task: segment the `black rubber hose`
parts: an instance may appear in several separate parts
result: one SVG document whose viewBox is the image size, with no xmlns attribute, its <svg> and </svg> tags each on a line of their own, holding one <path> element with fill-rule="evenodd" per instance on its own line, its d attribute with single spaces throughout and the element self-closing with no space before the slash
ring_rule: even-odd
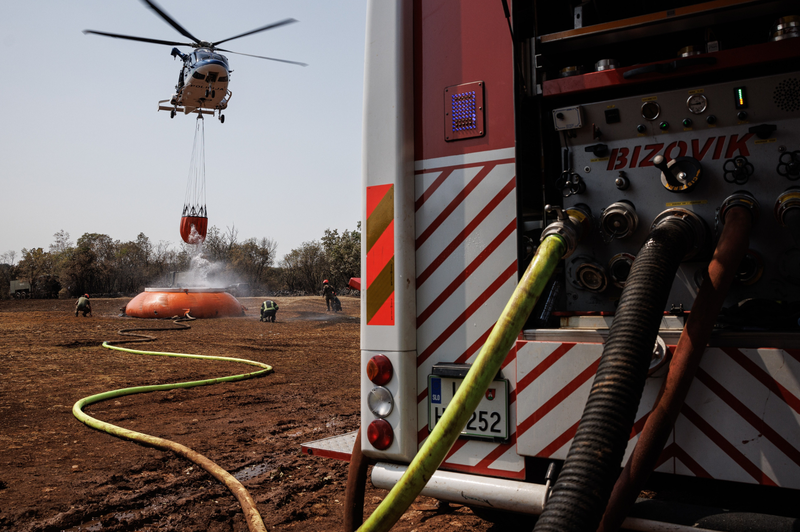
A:
<svg viewBox="0 0 800 532">
<path fill-rule="evenodd" d="M 559 476 L 534 530 L 558 532 L 593 532 L 597 529 L 620 469 L 643 390 L 656 338 L 673 281 L 679 265 L 697 238 L 688 224 L 679 218 L 667 218 L 652 231 L 637 255 L 622 293 L 619 304 L 580 423 Z"/>
</svg>

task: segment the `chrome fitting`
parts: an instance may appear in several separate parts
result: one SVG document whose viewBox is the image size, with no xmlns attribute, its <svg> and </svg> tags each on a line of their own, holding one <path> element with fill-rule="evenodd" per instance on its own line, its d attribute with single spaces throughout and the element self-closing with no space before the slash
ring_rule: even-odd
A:
<svg viewBox="0 0 800 532">
<path fill-rule="evenodd" d="M 786 212 L 792 209 L 800 208 L 800 188 L 794 187 L 783 192 L 777 199 L 774 209 L 774 213 L 777 220 L 782 226 L 786 227 L 785 216 Z"/>
<path fill-rule="evenodd" d="M 756 222 L 759 216 L 760 206 L 755 197 L 746 191 L 737 191 L 724 200 L 719 209 L 719 220 L 722 225 L 724 225 L 727 212 L 734 207 L 743 207 L 749 209 L 754 224 Z"/>
<path fill-rule="evenodd" d="M 611 239 L 623 239 L 633 234 L 637 230 L 639 219 L 635 207 L 630 201 L 625 200 L 621 200 L 610 205 L 601 213 L 600 222 L 601 231 Z"/>
<path fill-rule="evenodd" d="M 706 248 L 709 240 L 709 232 L 705 223 L 702 218 L 693 212 L 680 208 L 673 208 L 664 211 L 656 217 L 651 226 L 650 230 L 651 232 L 659 226 L 666 223 L 678 223 L 682 224 L 689 230 L 688 232 L 694 237 L 692 246 L 682 260 L 687 261 L 693 258 Z"/>
<path fill-rule="evenodd" d="M 543 231 L 540 240 L 541 243 L 547 236 L 555 235 L 561 237 L 567 248 L 564 255 L 560 258 L 567 258 L 575 251 L 578 243 L 583 235 L 587 234 L 591 227 L 591 216 L 589 208 L 584 205 L 580 204 L 565 210 L 557 206 L 545 205 L 546 212 L 555 212 L 557 216 L 557 220 L 546 227 Z"/>
</svg>

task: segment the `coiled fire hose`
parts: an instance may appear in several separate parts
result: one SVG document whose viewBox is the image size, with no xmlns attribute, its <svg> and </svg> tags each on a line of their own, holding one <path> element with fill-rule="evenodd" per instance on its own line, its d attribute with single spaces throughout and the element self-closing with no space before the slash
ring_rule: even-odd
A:
<svg viewBox="0 0 800 532">
<path fill-rule="evenodd" d="M 178 353 L 141 351 L 123 348 L 104 342 L 102 347 L 129 353 L 146 355 L 179 357 L 242 363 L 263 368 L 254 372 L 211 379 L 168 384 L 133 387 L 114 390 L 86 397 L 76 402 L 73 407 L 72 412 L 79 421 L 96 430 L 102 431 L 117 437 L 138 442 L 151 447 L 171 451 L 195 463 L 225 485 L 237 499 L 243 511 L 250 532 L 266 532 L 266 528 L 250 494 L 239 481 L 208 458 L 176 442 L 137 432 L 98 420 L 83 412 L 84 407 L 98 402 L 128 395 L 215 384 L 223 382 L 233 382 L 262 376 L 272 372 L 272 367 L 266 364 L 245 359 Z M 182 330 L 190 327 L 179 322 L 193 320 L 186 312 L 188 317 L 173 321 L 181 328 L 136 328 L 119 330 L 120 334 L 139 337 L 138 339 L 117 341 L 113 343 L 128 343 L 157 340 L 152 336 L 131 333 L 136 331 Z"/>
<path fill-rule="evenodd" d="M 687 211 L 675 209 L 661 214 L 636 257 L 623 291 L 582 417 L 562 469 L 534 529 L 538 532 L 588 532 L 596 530 L 615 482 L 642 394 L 654 345 L 669 293 L 679 265 L 705 237 L 704 224 Z"/>
<path fill-rule="evenodd" d="M 414 458 L 402 477 L 372 514 L 358 530 L 362 532 L 388 531 L 399 519 L 417 496 L 440 465 L 455 442 L 500 368 L 534 306 L 568 247 L 563 238 L 557 234 L 545 237 L 471 368 L 450 404 Z"/>
<path fill-rule="evenodd" d="M 702 283 L 669 365 L 669 371 L 655 405 L 644 426 L 632 454 L 615 485 L 598 532 L 610 532 L 618 530 L 654 468 L 672 430 L 698 368 L 701 358 L 737 269 L 748 249 L 749 237 L 754 220 L 755 199 L 744 197 L 741 202 L 720 215 L 723 229 L 708 269 L 708 278 Z"/>
</svg>

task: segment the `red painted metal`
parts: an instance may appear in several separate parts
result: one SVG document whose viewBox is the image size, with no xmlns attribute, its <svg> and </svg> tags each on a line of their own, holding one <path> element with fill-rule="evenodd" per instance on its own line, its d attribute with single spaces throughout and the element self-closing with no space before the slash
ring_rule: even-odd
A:
<svg viewBox="0 0 800 532">
<path fill-rule="evenodd" d="M 659 80 L 673 79 L 700 73 L 716 72 L 730 69 L 750 67 L 768 62 L 787 61 L 800 59 L 800 48 L 792 38 L 781 41 L 769 42 L 707 54 L 692 56 L 692 59 L 713 58 L 717 61 L 714 65 L 700 64 L 679 69 L 669 73 L 647 73 L 628 79 L 623 78 L 625 72 L 643 67 L 648 65 L 638 65 L 589 73 L 572 77 L 549 80 L 543 83 L 543 93 L 544 97 L 569 94 L 575 94 L 591 90 L 618 86 L 633 85 Z M 670 63 L 676 59 L 649 63 L 654 65 Z"/>
</svg>

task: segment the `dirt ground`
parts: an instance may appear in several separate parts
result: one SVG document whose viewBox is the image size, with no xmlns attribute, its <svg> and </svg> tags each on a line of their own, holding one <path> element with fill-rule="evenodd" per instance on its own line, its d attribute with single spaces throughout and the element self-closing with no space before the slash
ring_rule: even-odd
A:
<svg viewBox="0 0 800 532">
<path fill-rule="evenodd" d="M 77 400 L 92 394 L 125 387 L 197 380 L 254 371 L 252 367 L 234 363 L 129 354 L 100 347 L 104 340 L 122 339 L 117 330 L 132 327 L 173 327 L 172 322 L 119 317 L 128 299 L 93 299 L 94 317 L 74 317 L 74 301 L 54 300 L 0 301 L 0 530 L 19 532 L 135 531 L 242 532 L 247 530 L 239 505 L 226 488 L 197 466 L 180 457 L 94 431 L 76 420 L 70 411 Z M 273 365 L 274 374 L 245 381 L 121 397 L 86 407 L 86 413 L 101 420 L 178 442 L 199 452 L 239 478 L 252 495 L 268 529 L 291 531 L 340 531 L 348 463 L 301 454 L 300 443 L 357 430 L 359 422 L 359 299 L 342 297 L 343 313 L 327 314 L 322 297 L 277 298 L 280 308 L 276 323 L 259 323 L 259 298 L 238 298 L 247 309 L 245 317 L 193 321 L 190 329 L 151 333 L 158 341 L 127 346 L 136 349 L 245 358 Z M 464 506 L 437 504 L 436 500 L 420 497 L 393 530 L 418 532 L 449 530 L 498 531 L 510 528 L 482 520 Z M 387 493 L 368 484 L 365 513 L 369 514 Z"/>
</svg>

